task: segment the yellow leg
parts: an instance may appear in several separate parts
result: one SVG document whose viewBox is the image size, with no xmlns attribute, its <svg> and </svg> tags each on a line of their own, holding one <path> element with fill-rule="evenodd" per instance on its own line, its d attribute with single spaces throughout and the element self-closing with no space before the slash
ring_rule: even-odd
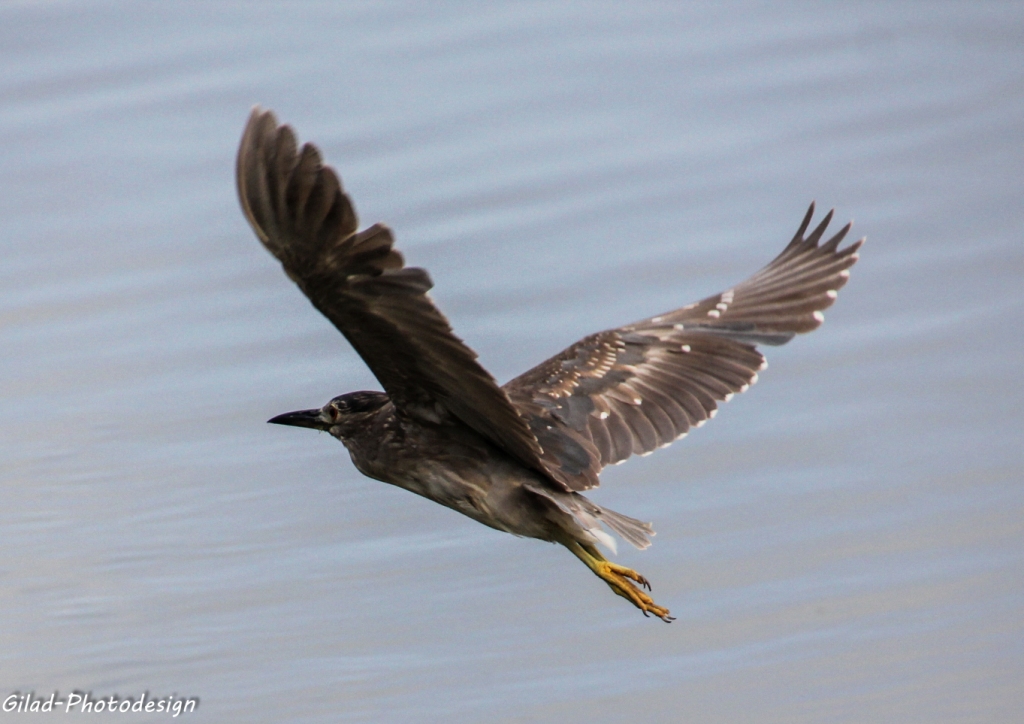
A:
<svg viewBox="0 0 1024 724">
<path fill-rule="evenodd" d="M 606 560 L 593 546 L 570 540 L 562 543 L 581 560 L 617 594 L 631 602 L 647 616 L 652 613 L 668 623 L 674 620 L 667 609 L 656 605 L 650 597 L 631 582 L 632 581 L 650 590 L 650 584 L 644 577 L 633 570 Z"/>
</svg>

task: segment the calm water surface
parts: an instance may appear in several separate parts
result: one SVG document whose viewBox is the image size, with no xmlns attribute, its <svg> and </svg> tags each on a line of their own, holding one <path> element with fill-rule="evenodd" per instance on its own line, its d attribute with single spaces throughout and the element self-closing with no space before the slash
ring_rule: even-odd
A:
<svg viewBox="0 0 1024 724">
<path fill-rule="evenodd" d="M 1024 8 L 1018 3 L 734 4 L 706 11 L 665 3 L 440 4 L 12 2 L 0 7 L 0 376 L 0 691 L 201 697 L 198 721 L 550 722 L 1012 722 L 1024 708 L 1024 398 L 1018 381 L 1024 357 Z M 656 546 L 618 558 L 645 573 L 678 620 L 670 626 L 641 617 L 562 549 L 497 533 L 407 493 L 360 477 L 334 439 L 264 424 L 268 417 L 376 384 L 363 364 L 259 246 L 237 209 L 232 176 L 235 147 L 251 104 L 273 108 L 338 166 L 365 222 L 390 222 L 409 261 L 432 270 L 436 301 L 499 379 L 506 380 L 588 333 L 682 305 L 740 281 L 782 249 L 812 197 L 870 238 L 824 329 L 771 353 L 762 382 L 679 446 L 607 471 L 597 501 L 657 525 Z"/>
</svg>

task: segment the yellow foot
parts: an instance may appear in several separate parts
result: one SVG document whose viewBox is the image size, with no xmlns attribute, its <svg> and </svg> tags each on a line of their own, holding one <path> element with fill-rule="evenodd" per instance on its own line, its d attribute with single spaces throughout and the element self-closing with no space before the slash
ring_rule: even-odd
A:
<svg viewBox="0 0 1024 724">
<path fill-rule="evenodd" d="M 618 595 L 630 601 L 647 616 L 652 613 L 666 622 L 674 620 L 668 609 L 655 604 L 652 598 L 634 584 L 634 582 L 650 590 L 650 584 L 645 577 L 631 569 L 608 561 L 592 546 L 572 541 L 565 546 L 579 558 Z"/>
<path fill-rule="evenodd" d="M 598 576 L 604 580 L 615 593 L 627 599 L 643 612 L 645 616 L 652 613 L 668 623 L 674 620 L 668 609 L 655 604 L 652 598 L 634 585 L 629 581 L 634 581 L 650 590 L 650 584 L 644 577 L 631 569 L 606 561 L 599 561 L 592 569 Z"/>
<path fill-rule="evenodd" d="M 602 561 L 602 567 L 606 569 L 611 573 L 634 581 L 650 592 L 651 586 L 649 582 L 645 577 L 633 570 L 609 561 Z M 604 575 L 599 574 L 603 579 L 608 580 Z"/>
</svg>

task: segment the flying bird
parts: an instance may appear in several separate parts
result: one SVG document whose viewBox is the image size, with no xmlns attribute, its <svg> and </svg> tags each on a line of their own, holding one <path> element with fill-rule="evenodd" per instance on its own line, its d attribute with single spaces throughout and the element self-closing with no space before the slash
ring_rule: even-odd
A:
<svg viewBox="0 0 1024 724">
<path fill-rule="evenodd" d="M 614 591 L 648 615 L 671 621 L 670 610 L 654 603 L 646 577 L 604 558 L 597 544 L 613 549 L 615 542 L 603 526 L 641 550 L 651 545 L 652 525 L 595 504 L 582 493 L 598 486 L 601 468 L 670 444 L 715 415 L 718 404 L 749 388 L 767 364 L 757 346 L 786 344 L 794 335 L 816 329 L 848 278 L 862 240 L 839 249 L 850 223 L 822 243 L 832 211 L 808 234 L 813 202 L 793 239 L 771 263 L 743 283 L 703 300 L 629 325 L 592 334 L 502 386 L 483 368 L 427 294 L 433 283 L 424 268 L 406 267 L 388 226 L 377 223 L 359 232 L 355 210 L 337 175 L 310 142 L 299 147 L 292 129 L 256 106 L 245 127 L 237 157 L 237 186 L 242 210 L 256 234 L 310 301 L 347 338 L 385 390 L 341 394 L 320 408 L 279 414 L 268 422 L 327 431 L 345 445 L 356 468 L 366 476 L 407 489 L 498 530 L 563 545 Z"/>
</svg>

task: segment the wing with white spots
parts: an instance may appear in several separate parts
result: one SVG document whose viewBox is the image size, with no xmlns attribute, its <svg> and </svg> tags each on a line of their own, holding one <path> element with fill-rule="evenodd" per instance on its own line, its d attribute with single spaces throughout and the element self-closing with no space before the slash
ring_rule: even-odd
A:
<svg viewBox="0 0 1024 724">
<path fill-rule="evenodd" d="M 742 284 L 689 306 L 627 326 L 591 335 L 506 384 L 504 389 L 541 444 L 544 466 L 578 491 L 597 486 L 599 471 L 606 465 L 621 462 L 633 454 L 645 454 L 674 441 L 715 415 L 718 404 L 751 386 L 766 363 L 755 344 L 781 345 L 798 333 L 815 330 L 823 321 L 822 311 L 831 305 L 847 280 L 862 240 L 838 250 L 851 225 L 847 225 L 819 246 L 832 212 L 805 238 L 814 209 L 813 203 L 792 241 L 774 261 Z"/>
</svg>

